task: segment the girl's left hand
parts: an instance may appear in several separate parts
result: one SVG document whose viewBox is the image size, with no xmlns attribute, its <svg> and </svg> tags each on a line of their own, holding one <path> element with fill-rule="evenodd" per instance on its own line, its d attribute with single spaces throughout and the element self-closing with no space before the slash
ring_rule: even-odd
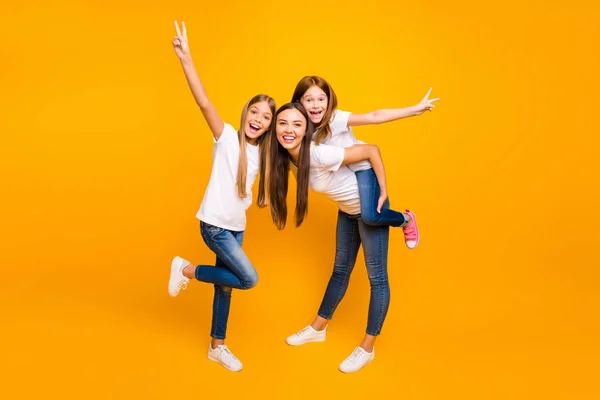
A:
<svg viewBox="0 0 600 400">
<path fill-rule="evenodd" d="M 379 214 L 381 211 L 382 207 L 387 199 L 388 195 L 387 196 L 387 192 L 380 192 L 380 196 L 378 200 L 377 211 Z"/>
<path fill-rule="evenodd" d="M 432 111 L 434 107 L 433 103 L 441 99 L 439 98 L 429 99 L 429 96 L 432 90 L 432 88 L 430 88 L 426 95 L 415 107 L 415 111 L 416 115 L 419 115 L 426 111 Z"/>
</svg>

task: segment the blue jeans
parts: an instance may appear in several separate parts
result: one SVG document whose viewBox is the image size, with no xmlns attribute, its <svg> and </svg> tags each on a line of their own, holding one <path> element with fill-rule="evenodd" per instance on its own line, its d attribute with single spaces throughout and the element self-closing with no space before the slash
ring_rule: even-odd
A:
<svg viewBox="0 0 600 400">
<path fill-rule="evenodd" d="M 404 215 L 400 212 L 389 209 L 389 198 L 386 202 L 380 213 L 377 212 L 377 205 L 380 194 L 380 189 L 378 181 L 372 168 L 355 172 L 358 181 L 359 193 L 361 208 L 361 215 L 364 222 L 369 225 L 378 226 L 388 226 L 397 227 L 402 225 L 405 221 Z"/>
<path fill-rule="evenodd" d="M 205 223 L 201 221 L 200 226 L 201 235 L 205 243 L 216 255 L 215 265 L 197 265 L 195 272 L 195 278 L 200 281 L 214 284 L 213 316 L 212 320 L 211 337 L 218 339 L 225 339 L 231 299 L 232 288 L 241 289 L 249 289 L 255 287 L 258 281 L 258 274 L 241 248 L 245 231 L 232 231 Z"/>
<path fill-rule="evenodd" d="M 339 210 L 336 233 L 336 252 L 333 273 L 330 279 L 318 313 L 320 317 L 330 320 L 338 305 L 344 296 L 347 289 L 350 277 L 356 261 L 358 251 L 362 243 L 371 290 L 366 333 L 375 336 L 380 334 L 390 304 L 390 290 L 387 271 L 387 263 L 389 236 L 389 226 L 375 226 L 367 225 L 362 219 L 360 215 L 349 215 Z"/>
</svg>

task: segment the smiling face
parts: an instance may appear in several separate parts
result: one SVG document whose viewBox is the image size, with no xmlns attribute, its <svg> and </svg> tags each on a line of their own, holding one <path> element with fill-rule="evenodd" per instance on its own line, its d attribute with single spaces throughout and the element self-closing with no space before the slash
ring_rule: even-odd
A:
<svg viewBox="0 0 600 400">
<path fill-rule="evenodd" d="M 293 108 L 282 111 L 277 115 L 276 126 L 276 134 L 278 142 L 289 152 L 297 154 L 303 138 L 305 137 L 307 128 L 307 122 L 303 114 L 298 109 Z"/>
<path fill-rule="evenodd" d="M 243 128 L 247 138 L 248 143 L 255 144 L 258 138 L 266 132 L 270 126 L 273 116 L 272 111 L 267 101 L 259 101 L 249 106 L 245 118 L 245 123 Z"/>
<path fill-rule="evenodd" d="M 328 103 L 328 98 L 326 94 L 322 89 L 315 85 L 313 85 L 304 93 L 300 100 L 301 103 L 307 111 L 312 122 L 316 125 L 320 124 L 327 109 Z"/>
</svg>

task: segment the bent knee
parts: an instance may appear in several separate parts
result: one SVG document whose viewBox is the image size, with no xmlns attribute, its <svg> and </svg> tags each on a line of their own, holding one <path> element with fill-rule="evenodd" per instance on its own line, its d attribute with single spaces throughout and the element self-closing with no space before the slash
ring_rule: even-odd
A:
<svg viewBox="0 0 600 400">
<path fill-rule="evenodd" d="M 377 226 L 381 224 L 383 220 L 380 214 L 375 212 L 373 213 L 365 213 L 360 215 L 362 219 L 365 224 L 370 225 Z"/>
<path fill-rule="evenodd" d="M 251 275 L 244 281 L 244 288 L 245 290 L 253 288 L 258 284 L 258 274 L 255 273 Z"/>
<path fill-rule="evenodd" d="M 361 219 L 367 224 L 376 224 L 380 222 L 381 222 L 382 218 L 380 213 L 378 213 L 375 207 L 370 205 L 363 205 L 363 207 L 361 207 Z"/>
<path fill-rule="evenodd" d="M 374 215 L 370 215 L 366 214 L 368 215 L 362 215 L 362 219 L 365 224 L 370 225 L 378 225 L 381 221 L 381 219 Z"/>
</svg>

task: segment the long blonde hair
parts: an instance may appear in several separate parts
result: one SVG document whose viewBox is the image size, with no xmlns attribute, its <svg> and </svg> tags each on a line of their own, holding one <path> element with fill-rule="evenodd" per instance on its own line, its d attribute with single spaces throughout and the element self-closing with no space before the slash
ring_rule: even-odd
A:
<svg viewBox="0 0 600 400">
<path fill-rule="evenodd" d="M 238 166 L 237 179 L 237 191 L 240 198 L 246 198 L 248 195 L 246 188 L 247 179 L 248 163 L 246 148 L 247 144 L 247 139 L 244 129 L 246 122 L 246 118 L 248 110 L 252 105 L 261 102 L 267 102 L 271 111 L 273 117 L 270 124 L 273 124 L 276 108 L 276 103 L 270 96 L 263 94 L 259 94 L 250 99 L 244 107 L 242 111 L 240 126 L 238 133 L 238 137 L 240 153 Z M 259 147 L 260 169 L 260 174 L 258 200 L 259 207 L 263 207 L 266 205 L 265 184 L 266 179 L 268 179 L 267 156 L 268 151 L 265 150 L 269 144 L 268 136 L 272 133 L 269 125 L 264 134 L 260 136 L 257 140 Z"/>
</svg>

